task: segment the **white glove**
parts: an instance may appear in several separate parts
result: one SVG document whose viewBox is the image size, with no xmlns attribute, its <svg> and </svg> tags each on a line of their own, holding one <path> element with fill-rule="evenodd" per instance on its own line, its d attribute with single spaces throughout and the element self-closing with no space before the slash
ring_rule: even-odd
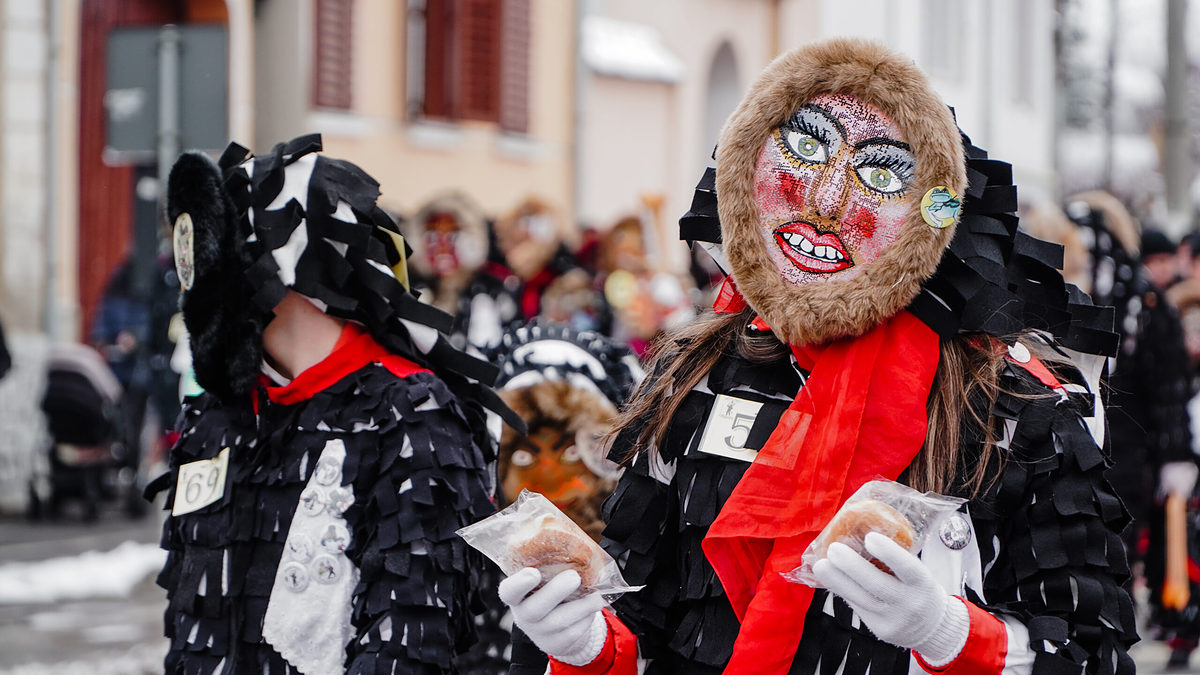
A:
<svg viewBox="0 0 1200 675">
<path fill-rule="evenodd" d="M 814 563 L 812 571 L 821 584 L 844 600 L 873 634 L 880 640 L 918 652 L 932 666 L 945 665 L 958 656 L 966 642 L 969 632 L 969 616 L 965 605 L 945 592 L 920 559 L 886 536 L 870 532 L 865 539 L 865 549 L 891 569 L 895 576 L 881 570 L 844 544 L 834 543 L 829 546 L 826 559 Z"/>
<path fill-rule="evenodd" d="M 581 584 L 580 575 L 572 569 L 561 572 L 535 592 L 530 593 L 541 581 L 541 574 L 537 569 L 526 567 L 500 582 L 498 589 L 500 599 L 510 607 L 515 624 L 547 655 L 567 665 L 582 666 L 592 662 L 601 652 L 607 639 L 608 627 L 601 610 L 606 605 L 600 593 L 592 592 L 580 598 L 564 602 Z"/>
<path fill-rule="evenodd" d="M 1196 483 L 1198 473 L 1200 469 L 1193 461 L 1180 461 L 1164 463 L 1160 469 L 1159 485 L 1162 492 L 1166 495 L 1175 495 L 1186 499 L 1190 498 Z"/>
</svg>

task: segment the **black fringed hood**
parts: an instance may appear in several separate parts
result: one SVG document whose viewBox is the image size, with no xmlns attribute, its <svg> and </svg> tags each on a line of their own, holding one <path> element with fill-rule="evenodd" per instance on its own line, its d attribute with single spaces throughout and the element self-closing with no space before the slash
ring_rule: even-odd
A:
<svg viewBox="0 0 1200 675">
<path fill-rule="evenodd" d="M 198 152 L 182 154 L 171 171 L 168 189 L 168 216 L 173 225 L 177 265 L 183 287 L 182 306 L 190 336 L 197 382 L 226 401 L 245 399 L 255 384 L 262 363 L 262 333 L 276 306 L 290 288 L 330 315 L 363 324 L 376 340 L 390 350 L 436 372 L 460 395 L 503 413 L 509 412 L 486 385 L 496 379 L 495 367 L 455 350 L 442 334 L 450 328 L 451 316 L 420 301 L 408 286 L 407 260 L 410 250 L 394 221 L 377 204 L 379 183 L 354 164 L 320 155 L 321 137 L 315 133 L 278 144 L 268 153 L 257 157 L 236 143 L 230 144 L 217 164 Z"/>
</svg>

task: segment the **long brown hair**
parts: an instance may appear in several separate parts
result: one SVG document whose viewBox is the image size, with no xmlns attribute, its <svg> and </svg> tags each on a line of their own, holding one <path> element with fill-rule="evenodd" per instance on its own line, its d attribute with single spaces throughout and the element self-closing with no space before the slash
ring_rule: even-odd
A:
<svg viewBox="0 0 1200 675">
<path fill-rule="evenodd" d="M 991 348 L 992 340 L 974 341 L 966 335 L 941 342 L 938 367 L 927 404 L 928 429 L 924 445 L 907 471 L 907 484 L 920 491 L 965 492 L 960 496 L 973 497 L 988 489 L 997 474 L 995 470 L 1002 457 L 996 448 L 995 428 L 989 412 L 999 393 L 999 376 L 1004 353 Z M 698 320 L 657 341 L 649 367 L 650 375 L 615 421 L 614 436 L 630 424 L 641 427 L 625 460 L 629 462 L 638 451 L 654 451 L 655 439 L 662 438 L 681 402 L 722 357 L 737 354 L 754 362 L 775 359 L 786 353 L 786 347 L 769 333 L 759 336 L 749 334 L 744 328 L 756 315 L 749 307 L 738 314 L 707 313 Z M 962 455 L 963 422 L 977 426 L 984 441 L 981 455 L 967 466 Z M 969 402 L 983 395 L 985 405 L 973 408 Z"/>
</svg>

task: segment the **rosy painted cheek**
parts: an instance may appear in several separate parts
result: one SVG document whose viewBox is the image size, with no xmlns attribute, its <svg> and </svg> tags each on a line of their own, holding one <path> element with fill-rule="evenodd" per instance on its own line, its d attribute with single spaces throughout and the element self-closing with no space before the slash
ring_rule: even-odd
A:
<svg viewBox="0 0 1200 675">
<path fill-rule="evenodd" d="M 905 201 L 895 199 L 881 203 L 875 202 L 868 197 L 854 198 L 847 212 L 841 236 L 847 247 L 856 252 L 860 261 L 864 263 L 874 260 L 897 239 L 904 223 L 906 214 Z"/>
<path fill-rule="evenodd" d="M 808 187 L 816 176 L 816 172 L 802 168 L 794 168 L 779 156 L 773 142 L 769 140 L 758 160 L 755 173 L 756 199 L 762 221 L 766 223 L 778 224 L 797 219 L 805 207 L 805 198 Z"/>
</svg>

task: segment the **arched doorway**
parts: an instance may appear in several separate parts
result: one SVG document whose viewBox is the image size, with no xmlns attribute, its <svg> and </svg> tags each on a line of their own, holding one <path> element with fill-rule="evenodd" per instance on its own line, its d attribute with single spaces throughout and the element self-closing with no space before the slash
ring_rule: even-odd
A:
<svg viewBox="0 0 1200 675">
<path fill-rule="evenodd" d="M 700 146 L 710 150 L 715 146 L 722 126 L 739 101 L 742 93 L 737 70 L 737 61 L 731 44 L 726 39 L 717 49 L 711 62 L 706 88 L 704 121 L 701 132 Z"/>
</svg>

